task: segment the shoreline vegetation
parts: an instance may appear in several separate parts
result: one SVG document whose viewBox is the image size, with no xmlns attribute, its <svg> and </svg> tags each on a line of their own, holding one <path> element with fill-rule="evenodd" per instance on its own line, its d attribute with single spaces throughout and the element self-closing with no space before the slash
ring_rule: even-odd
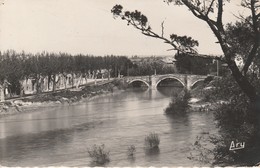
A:
<svg viewBox="0 0 260 168">
<path fill-rule="evenodd" d="M 106 80 L 97 82 L 96 84 L 92 83 L 82 86 L 78 88 L 72 88 L 61 90 L 54 92 L 50 92 L 38 94 L 31 95 L 19 98 L 10 99 L 5 101 L 6 102 L 0 102 L 0 118 L 6 116 L 13 115 L 21 113 L 30 112 L 34 110 L 32 109 L 37 109 L 41 108 L 67 104 L 71 105 L 71 104 L 79 102 L 83 100 L 85 101 L 93 98 L 96 96 L 115 92 L 120 90 L 125 89 L 123 83 L 118 80 L 114 79 L 112 80 Z"/>
</svg>

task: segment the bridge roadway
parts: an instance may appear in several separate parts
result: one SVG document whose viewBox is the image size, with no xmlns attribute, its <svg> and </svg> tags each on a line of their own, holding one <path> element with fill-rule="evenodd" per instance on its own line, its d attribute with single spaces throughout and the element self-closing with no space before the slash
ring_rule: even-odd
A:
<svg viewBox="0 0 260 168">
<path fill-rule="evenodd" d="M 123 77 L 123 80 L 129 84 L 134 83 L 132 82 L 139 81 L 145 83 L 149 88 L 156 89 L 159 83 L 164 80 L 167 79 L 174 79 L 178 81 L 185 87 L 189 90 L 198 82 L 201 81 L 205 81 L 203 80 L 209 76 L 204 75 L 200 75 L 182 74 L 162 74 L 164 75 L 160 75 L 142 76 L 129 76 Z"/>
</svg>

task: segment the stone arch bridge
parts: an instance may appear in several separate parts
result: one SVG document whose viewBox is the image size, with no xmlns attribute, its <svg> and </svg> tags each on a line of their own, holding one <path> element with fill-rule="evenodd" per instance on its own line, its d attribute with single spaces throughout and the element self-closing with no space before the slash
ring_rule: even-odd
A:
<svg viewBox="0 0 260 168">
<path fill-rule="evenodd" d="M 209 76 L 203 75 L 199 75 L 181 74 L 163 74 L 165 75 L 161 75 L 143 76 L 131 76 L 123 77 L 123 79 L 126 83 L 130 84 L 136 81 L 142 82 L 146 84 L 149 88 L 156 89 L 159 83 L 164 80 L 167 79 L 174 79 L 180 82 L 186 89 L 190 90 L 196 83 L 200 81 L 205 81 L 203 80 Z"/>
</svg>

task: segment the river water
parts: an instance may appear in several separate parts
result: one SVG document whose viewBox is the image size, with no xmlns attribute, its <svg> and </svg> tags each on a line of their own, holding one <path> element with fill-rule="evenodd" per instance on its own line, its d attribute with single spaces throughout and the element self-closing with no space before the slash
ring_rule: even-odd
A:
<svg viewBox="0 0 260 168">
<path fill-rule="evenodd" d="M 5 117 L 0 119 L 0 165 L 9 166 L 93 166 L 86 150 L 96 144 L 105 144 L 105 148 L 110 151 L 110 162 L 104 166 L 196 166 L 201 166 L 201 163 L 187 158 L 190 154 L 192 146 L 195 141 L 197 136 L 204 132 L 212 133 L 216 130 L 214 126 L 212 113 L 193 112 L 184 117 L 169 117 L 164 114 L 164 110 L 170 102 L 170 97 L 171 89 L 167 88 L 162 88 L 159 90 L 129 90 L 125 92 L 107 94 L 96 98 L 92 100 L 71 105 L 62 105 L 40 109 L 34 112 L 26 113 Z M 159 150 L 154 153 L 147 153 L 144 148 L 144 137 L 151 132 L 157 133 L 160 138 Z M 136 148 L 135 158 L 127 158 L 127 149 L 130 145 L 134 145 Z M 177 92 L 177 88 L 173 91 Z"/>
</svg>

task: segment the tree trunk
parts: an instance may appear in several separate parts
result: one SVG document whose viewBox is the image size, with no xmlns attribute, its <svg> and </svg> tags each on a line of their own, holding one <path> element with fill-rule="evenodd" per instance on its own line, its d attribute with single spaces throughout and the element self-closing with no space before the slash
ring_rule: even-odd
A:
<svg viewBox="0 0 260 168">
<path fill-rule="evenodd" d="M 71 79 L 71 87 L 75 86 L 74 85 L 74 73 L 72 73 L 71 76 L 72 76 Z"/>
<path fill-rule="evenodd" d="M 110 70 L 108 68 L 108 80 L 110 80 Z"/>
<path fill-rule="evenodd" d="M 259 94 L 258 96 L 255 88 L 249 81 L 249 79 L 248 79 L 244 76 L 242 74 L 239 70 L 235 62 L 235 61 L 230 60 L 229 62 L 228 60 L 228 65 L 231 71 L 234 78 L 243 92 L 245 93 L 248 98 L 249 98 L 252 109 L 248 112 L 254 113 L 253 114 L 256 118 L 255 123 L 257 127 L 256 129 L 257 131 L 257 139 L 260 139 L 260 98 Z"/>
<path fill-rule="evenodd" d="M 56 90 L 56 75 L 52 75 L 53 77 L 52 78 L 53 86 L 52 91 L 55 92 Z"/>
<path fill-rule="evenodd" d="M 119 69 L 118 71 L 118 78 L 122 77 L 121 76 L 121 73 L 120 75 L 121 71 Z"/>
<path fill-rule="evenodd" d="M 78 89 L 80 85 L 82 79 L 82 75 L 81 73 L 79 77 L 77 77 L 77 79 L 76 88 Z"/>
<path fill-rule="evenodd" d="M 20 94 L 19 92 L 20 97 L 23 97 L 24 95 L 24 88 L 23 81 L 21 80 L 19 81 L 20 85 Z M 25 80 L 27 80 L 26 78 Z"/>
<path fill-rule="evenodd" d="M 40 77 L 41 79 L 41 77 L 38 73 L 36 76 L 36 94 L 42 93 L 41 92 L 41 87 L 40 89 L 41 85 Z"/>
<path fill-rule="evenodd" d="M 88 80 L 88 76 L 86 74 L 85 79 L 85 84 L 87 84 Z"/>
<path fill-rule="evenodd" d="M 51 79 L 51 75 L 48 75 L 48 83 L 47 86 L 48 84 L 47 88 L 49 92 L 50 89 L 50 85 Z"/>
<path fill-rule="evenodd" d="M 3 85 L 1 83 L 0 85 L 0 102 L 4 102 L 5 100 L 4 89 L 5 89 Z"/>
<path fill-rule="evenodd" d="M 256 102 L 257 98 L 257 96 L 256 89 L 254 87 L 245 76 L 243 76 L 241 72 L 239 70 L 235 62 L 236 61 L 231 60 L 230 59 L 227 63 L 229 67 L 232 72 L 232 74 L 234 78 L 243 92 L 245 93 L 252 103 Z"/>
<path fill-rule="evenodd" d="M 66 90 L 67 88 L 67 75 L 64 75 L 64 84 Z"/>
</svg>

